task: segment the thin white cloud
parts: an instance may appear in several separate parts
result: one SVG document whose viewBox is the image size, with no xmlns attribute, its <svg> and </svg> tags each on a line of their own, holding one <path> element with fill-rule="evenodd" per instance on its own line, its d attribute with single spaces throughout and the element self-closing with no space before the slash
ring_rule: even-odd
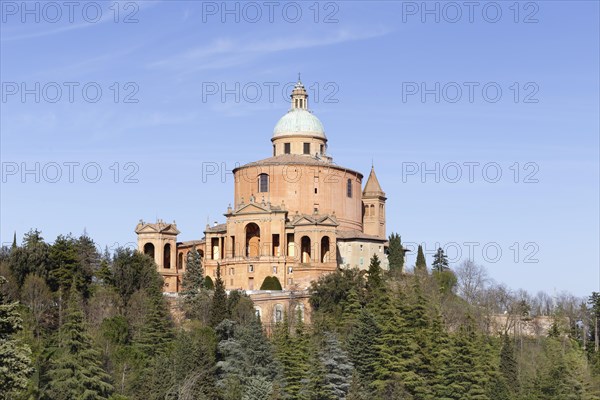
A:
<svg viewBox="0 0 600 400">
<path fill-rule="evenodd" d="M 107 22 L 114 22 L 114 12 L 106 9 L 102 9 L 102 15 L 97 22 L 82 22 L 74 23 L 64 22 L 67 24 L 51 29 L 44 29 L 34 32 L 29 32 L 24 34 L 12 33 L 10 28 L 3 28 L 5 34 L 0 39 L 1 42 L 5 42 L 30 39 L 49 36 L 66 32 L 99 26 Z M 138 12 L 143 9 L 147 9 L 155 6 L 161 2 L 161 0 L 156 0 L 154 1 L 149 1 L 137 2 L 139 8 L 137 10 Z M 24 29 L 30 30 L 31 24 L 21 23 L 18 27 L 24 27 Z M 56 26 L 49 23 L 47 24 L 37 24 L 38 26 L 42 26 L 46 25 L 55 27 Z M 69 16 L 68 12 L 63 12 L 63 15 Z M 113 1 L 109 4 L 112 5 Z"/>
<path fill-rule="evenodd" d="M 300 35 L 288 37 L 272 37 L 260 40 L 236 40 L 229 38 L 220 38 L 205 46 L 195 48 L 188 51 L 153 62 L 147 65 L 151 68 L 163 68 L 185 72 L 194 72 L 199 70 L 225 68 L 240 65 L 256 57 L 278 52 L 334 45 L 346 42 L 370 39 L 386 35 L 392 31 L 382 27 L 382 28 L 365 31 L 352 31 L 345 29 L 338 30 L 332 34 L 308 36 L 304 33 Z"/>
</svg>

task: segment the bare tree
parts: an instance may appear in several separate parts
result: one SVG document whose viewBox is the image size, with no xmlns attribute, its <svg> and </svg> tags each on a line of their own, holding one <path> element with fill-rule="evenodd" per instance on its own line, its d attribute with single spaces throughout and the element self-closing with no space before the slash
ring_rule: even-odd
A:
<svg viewBox="0 0 600 400">
<path fill-rule="evenodd" d="M 472 260 L 465 260 L 454 270 L 458 281 L 458 294 L 466 300 L 470 304 L 476 304 L 480 302 L 482 293 L 489 282 L 489 277 L 487 271 L 483 266 L 475 264 Z"/>
<path fill-rule="evenodd" d="M 37 339 L 39 337 L 41 326 L 54 304 L 54 299 L 51 291 L 44 279 L 34 274 L 28 274 L 24 282 L 21 292 L 21 300 L 30 309 L 35 322 L 35 332 Z"/>
</svg>

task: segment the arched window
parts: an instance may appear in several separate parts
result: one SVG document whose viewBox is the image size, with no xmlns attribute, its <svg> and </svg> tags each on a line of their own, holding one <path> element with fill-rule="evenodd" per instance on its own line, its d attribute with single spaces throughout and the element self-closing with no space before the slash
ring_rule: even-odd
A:
<svg viewBox="0 0 600 400">
<path fill-rule="evenodd" d="M 182 269 L 183 267 L 183 252 L 179 252 L 178 256 L 177 269 Z"/>
<path fill-rule="evenodd" d="M 260 229 L 257 224 L 253 223 L 249 223 L 246 227 L 246 257 L 259 257 L 260 251 L 259 253 L 260 243 Z"/>
<path fill-rule="evenodd" d="M 329 261 L 330 241 L 328 236 L 324 236 L 321 240 L 321 262 L 324 263 Z"/>
<path fill-rule="evenodd" d="M 311 261 L 311 241 L 309 237 L 307 236 L 303 236 L 301 240 L 301 262 L 304 263 L 310 263 Z"/>
<path fill-rule="evenodd" d="M 167 269 L 170 268 L 171 268 L 171 245 L 169 244 L 165 244 L 164 248 L 163 261 L 163 267 Z"/>
<path fill-rule="evenodd" d="M 370 205 L 370 216 L 373 217 L 375 216 L 375 207 L 372 203 L 372 205 Z"/>
<path fill-rule="evenodd" d="M 155 248 L 153 244 L 151 243 L 146 243 L 144 246 L 144 254 L 145 254 L 153 258 L 154 259 L 155 252 Z"/>
<path fill-rule="evenodd" d="M 352 183 L 351 179 L 348 179 L 347 182 L 347 197 L 352 198 Z"/>
<path fill-rule="evenodd" d="M 259 175 L 258 186 L 258 192 L 263 193 L 268 192 L 269 190 L 269 175 L 263 173 Z"/>
<path fill-rule="evenodd" d="M 276 304 L 274 308 L 274 315 L 273 315 L 275 324 L 276 323 L 284 321 L 283 320 L 283 305 L 279 304 Z"/>
</svg>

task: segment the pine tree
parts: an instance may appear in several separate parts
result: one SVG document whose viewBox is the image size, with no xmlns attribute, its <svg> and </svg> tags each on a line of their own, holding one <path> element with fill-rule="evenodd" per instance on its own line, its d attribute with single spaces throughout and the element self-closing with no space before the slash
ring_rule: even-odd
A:
<svg viewBox="0 0 600 400">
<path fill-rule="evenodd" d="M 344 337 L 345 337 L 353 330 L 357 323 L 361 308 L 361 305 L 355 288 L 352 288 L 349 293 L 347 299 L 343 303 L 343 308 L 341 321 L 340 325 L 340 329 Z"/>
<path fill-rule="evenodd" d="M 14 335 L 23 329 L 22 323 L 22 319 L 17 309 L 18 304 L 5 302 L 1 288 L 6 283 L 6 279 L 0 275 L 0 399 L 5 400 L 13 399 L 16 395 L 27 387 L 28 383 L 28 378 L 33 372 L 31 357 L 31 351 L 29 347 L 20 344 L 18 340 L 14 339 Z"/>
<path fill-rule="evenodd" d="M 423 246 L 419 245 L 417 255 L 415 269 L 416 272 L 427 272 L 427 267 L 425 258 L 422 247 Z"/>
<path fill-rule="evenodd" d="M 46 395 L 54 400 L 67 400 L 76 399 L 97 400 L 106 399 L 110 396 L 114 389 L 110 381 L 110 377 L 102 367 L 102 359 L 100 353 L 93 347 L 91 337 L 86 333 L 81 305 L 81 297 L 74 283 L 70 291 L 70 297 L 64 323 L 60 329 L 60 347 L 52 362 L 52 367 L 48 373 L 49 380 Z"/>
<path fill-rule="evenodd" d="M 186 270 L 183 276 L 182 285 L 182 295 L 186 297 L 191 297 L 198 293 L 204 286 L 204 275 L 202 265 L 202 259 L 200 254 L 194 247 L 187 255 L 186 266 Z"/>
<path fill-rule="evenodd" d="M 308 339 L 301 320 L 296 321 L 296 327 L 294 335 L 290 334 L 290 330 L 287 316 L 284 316 L 283 321 L 276 324 L 273 339 L 275 350 L 275 356 L 280 366 L 282 377 L 282 390 L 284 394 L 284 398 L 297 399 L 302 388 L 302 383 L 306 376 L 309 365 L 308 359 L 310 354 L 307 350 L 308 346 Z"/>
<path fill-rule="evenodd" d="M 215 288 L 211 305 L 210 325 L 215 327 L 222 321 L 228 317 L 227 296 L 224 285 L 224 283 L 221 277 L 221 270 L 220 265 L 221 264 L 217 263 Z"/>
<path fill-rule="evenodd" d="M 411 333 L 407 322 L 394 305 L 390 294 L 384 294 L 376 306 L 376 320 L 380 328 L 381 334 L 378 342 L 379 360 L 376 370 L 376 378 L 374 385 L 380 394 L 393 389 L 394 394 L 403 392 L 394 386 L 394 382 L 401 382 L 402 388 L 412 395 L 418 394 L 424 391 L 425 382 L 423 377 L 418 375 L 417 371 L 421 368 L 421 361 L 418 356 L 418 347 Z"/>
<path fill-rule="evenodd" d="M 440 372 L 440 381 L 437 386 L 436 398 L 458 400 L 489 400 L 485 392 L 485 386 L 486 380 L 479 361 L 481 356 L 480 350 L 477 346 L 478 342 L 472 323 L 470 322 L 465 326 L 461 326 L 458 333 L 454 337 L 451 343 L 450 357 L 447 359 Z"/>
<path fill-rule="evenodd" d="M 160 292 L 155 291 L 148 291 L 148 297 L 146 300 L 146 314 L 138 336 L 134 338 L 134 343 L 137 349 L 143 354 L 150 358 L 166 351 L 166 347 L 173 338 L 173 333 L 171 325 L 171 320 L 166 306 L 165 301 Z"/>
<path fill-rule="evenodd" d="M 443 249 L 439 247 L 433 257 L 434 259 L 432 266 L 432 270 L 441 273 L 445 271 L 449 270 L 449 266 L 447 257 L 444 253 Z"/>
<path fill-rule="evenodd" d="M 390 272 L 397 273 L 404 273 L 404 266 L 405 258 L 404 249 L 401 242 L 401 237 L 397 233 L 393 233 L 389 236 L 388 255 L 389 266 Z"/>
<path fill-rule="evenodd" d="M 347 348 L 352 362 L 358 374 L 358 379 L 365 387 L 369 387 L 376 377 L 376 372 L 379 362 L 379 356 L 378 343 L 380 339 L 381 332 L 372 313 L 367 309 L 362 309 L 359 314 L 357 324 L 349 336 L 347 343 Z"/>
</svg>

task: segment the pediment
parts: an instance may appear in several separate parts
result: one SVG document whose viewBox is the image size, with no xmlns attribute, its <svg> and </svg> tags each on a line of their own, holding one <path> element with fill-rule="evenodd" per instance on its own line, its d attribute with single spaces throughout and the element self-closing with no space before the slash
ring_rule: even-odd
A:
<svg viewBox="0 0 600 400">
<path fill-rule="evenodd" d="M 172 235 L 177 235 L 181 232 L 172 224 L 139 224 L 135 231 L 138 234 L 154 234 L 156 233 Z"/>
<path fill-rule="evenodd" d="M 256 203 L 251 203 L 244 205 L 235 212 L 235 214 L 240 214 L 259 213 L 269 213 L 270 211 L 267 207 Z"/>
</svg>

